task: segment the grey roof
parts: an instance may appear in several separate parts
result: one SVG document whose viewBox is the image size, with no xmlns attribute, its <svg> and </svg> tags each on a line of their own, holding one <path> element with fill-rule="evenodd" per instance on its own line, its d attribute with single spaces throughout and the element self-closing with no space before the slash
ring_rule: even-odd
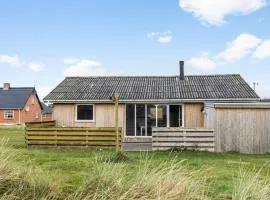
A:
<svg viewBox="0 0 270 200">
<path fill-rule="evenodd" d="M 48 107 L 45 103 L 41 102 L 42 108 L 42 113 L 44 114 L 48 114 L 52 113 L 52 108 L 49 104 Z"/>
<path fill-rule="evenodd" d="M 258 99 L 259 97 L 240 75 L 235 74 L 233 75 L 216 75 L 194 76 L 185 76 L 185 80 L 179 80 L 179 76 L 141 76 L 97 77 L 67 77 L 49 94 L 43 99 L 46 101 L 62 101 L 105 100 L 109 100 L 114 93 L 118 93 L 120 100 L 151 100 L 174 99 Z"/>
<path fill-rule="evenodd" d="M 28 99 L 33 92 L 35 92 L 35 88 L 33 87 L 21 87 L 23 88 L 12 87 L 7 90 L 3 90 L 3 88 L 0 88 L 0 109 L 23 109 Z"/>
</svg>

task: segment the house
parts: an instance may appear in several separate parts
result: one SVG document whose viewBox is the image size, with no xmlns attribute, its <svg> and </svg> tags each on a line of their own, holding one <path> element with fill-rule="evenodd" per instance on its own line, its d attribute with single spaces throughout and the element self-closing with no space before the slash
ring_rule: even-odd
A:
<svg viewBox="0 0 270 200">
<path fill-rule="evenodd" d="M 116 92 L 119 96 L 119 126 L 123 128 L 124 144 L 147 149 L 151 145 L 152 127 L 164 127 L 203 128 L 205 125 L 205 106 L 209 104 L 221 102 L 226 103 L 245 103 L 258 102 L 260 98 L 241 76 L 237 74 L 225 75 L 184 75 L 184 62 L 180 60 L 180 74 L 175 76 L 138 76 L 82 77 L 67 77 L 50 93 L 44 99 L 46 102 L 53 103 L 53 114 L 58 126 L 71 127 L 114 127 L 114 107 L 111 98 Z"/>
<path fill-rule="evenodd" d="M 21 124 L 27 122 L 37 121 L 41 121 L 42 117 L 42 106 L 37 94 L 37 93 L 34 87 L 10 87 L 10 83 L 4 83 L 4 84 L 3 88 L 0 88 L 0 124 Z"/>
<path fill-rule="evenodd" d="M 45 103 L 41 102 L 42 106 L 42 121 L 51 121 L 53 120 L 52 111 L 52 106 L 50 105 L 46 105 Z"/>
</svg>

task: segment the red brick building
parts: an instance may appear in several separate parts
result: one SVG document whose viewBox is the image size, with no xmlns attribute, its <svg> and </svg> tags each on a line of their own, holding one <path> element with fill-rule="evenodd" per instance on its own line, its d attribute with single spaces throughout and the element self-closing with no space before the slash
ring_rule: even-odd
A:
<svg viewBox="0 0 270 200">
<path fill-rule="evenodd" d="M 4 83 L 4 87 L 0 89 L 0 124 L 22 124 L 26 122 L 43 121 L 42 112 L 43 108 L 36 91 L 34 87 L 10 87 L 10 83 Z M 51 120 L 51 119 L 46 116 L 46 120 Z"/>
</svg>

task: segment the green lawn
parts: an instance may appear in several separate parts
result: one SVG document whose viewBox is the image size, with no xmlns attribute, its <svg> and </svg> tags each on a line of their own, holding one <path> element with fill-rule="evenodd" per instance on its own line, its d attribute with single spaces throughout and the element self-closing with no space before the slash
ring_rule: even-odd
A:
<svg viewBox="0 0 270 200">
<path fill-rule="evenodd" d="M 152 167 L 158 166 L 164 163 L 172 164 L 172 161 L 178 163 L 181 161 L 185 167 L 185 170 L 189 173 L 196 179 L 201 179 L 205 180 L 207 195 L 210 199 L 231 199 L 233 194 L 236 180 L 243 172 L 253 172 L 262 169 L 259 180 L 268 180 L 268 172 L 270 168 L 269 162 L 270 160 L 270 155 L 249 155 L 234 153 L 212 153 L 202 152 L 182 151 L 168 152 L 127 152 L 127 161 L 119 164 L 130 177 L 135 178 L 131 175 L 147 162 Z M 69 194 L 76 191 L 89 177 L 96 173 L 94 163 L 101 162 L 106 162 L 115 152 L 107 149 L 27 149 L 24 144 L 24 129 L 20 127 L 0 127 L 0 138 L 9 139 L 7 146 L 16 152 L 16 163 L 24 165 L 33 165 L 39 169 L 54 182 L 59 186 L 61 192 Z M 108 170 L 114 165 L 108 165 Z"/>
</svg>

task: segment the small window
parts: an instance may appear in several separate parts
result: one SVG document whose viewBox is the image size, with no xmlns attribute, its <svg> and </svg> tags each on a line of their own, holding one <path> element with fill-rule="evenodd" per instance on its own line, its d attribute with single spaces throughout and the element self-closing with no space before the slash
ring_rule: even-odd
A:
<svg viewBox="0 0 270 200">
<path fill-rule="evenodd" d="M 39 116 L 38 112 L 36 112 L 35 117 L 37 120 L 39 117 Z"/>
<path fill-rule="evenodd" d="M 14 119 L 14 111 L 10 110 L 8 111 L 4 111 L 4 119 Z"/>
<path fill-rule="evenodd" d="M 92 105 L 77 105 L 77 115 L 76 120 L 81 121 L 92 121 L 94 120 L 93 116 L 94 110 L 94 106 Z"/>
<path fill-rule="evenodd" d="M 43 113 L 42 115 L 43 119 L 46 119 L 47 115 L 46 117 L 46 113 Z"/>
</svg>

